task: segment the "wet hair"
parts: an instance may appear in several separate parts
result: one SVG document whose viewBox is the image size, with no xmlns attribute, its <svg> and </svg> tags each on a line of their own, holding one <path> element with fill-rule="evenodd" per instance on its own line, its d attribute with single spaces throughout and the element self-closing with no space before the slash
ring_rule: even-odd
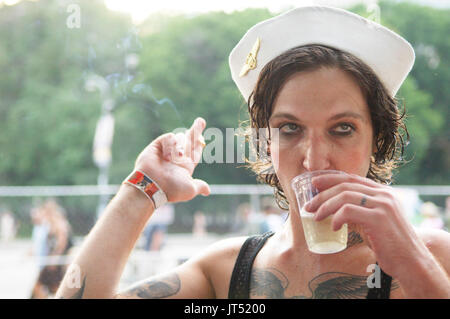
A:
<svg viewBox="0 0 450 319">
<path fill-rule="evenodd" d="M 261 137 L 258 129 L 269 127 L 269 121 L 277 96 L 285 83 L 289 80 L 291 76 L 300 72 L 307 72 L 314 71 L 323 67 L 340 69 L 350 75 L 360 87 L 369 108 L 373 130 L 373 136 L 376 150 L 372 156 L 367 178 L 383 184 L 391 184 L 393 170 L 401 162 L 405 148 L 410 137 L 404 122 L 405 111 L 400 112 L 398 100 L 392 97 L 370 67 L 358 58 L 351 54 L 340 50 L 322 45 L 313 44 L 293 48 L 283 53 L 265 65 L 260 74 L 254 89 L 247 101 L 250 120 L 241 124 L 247 141 L 254 141 L 250 144 L 256 154 L 256 160 L 247 159 L 247 165 L 257 176 L 257 180 L 274 187 L 275 199 L 280 208 L 287 210 L 290 206 L 280 183 L 275 173 L 269 156 L 264 156 L 264 150 L 259 148 L 260 143 L 256 143 Z M 251 136 L 252 132 L 256 132 L 257 137 Z M 270 131 L 268 140 L 270 144 Z"/>
</svg>

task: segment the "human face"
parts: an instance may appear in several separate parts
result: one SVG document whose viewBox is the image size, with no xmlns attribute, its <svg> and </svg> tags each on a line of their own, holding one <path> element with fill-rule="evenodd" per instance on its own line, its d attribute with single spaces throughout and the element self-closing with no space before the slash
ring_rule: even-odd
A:
<svg viewBox="0 0 450 319">
<path fill-rule="evenodd" d="M 289 202 L 295 202 L 295 198 L 290 186 L 292 178 L 304 172 L 309 171 L 329 169 L 338 170 L 366 177 L 368 172 L 373 148 L 373 130 L 368 105 L 360 88 L 353 78 L 342 70 L 335 68 L 321 68 L 316 71 L 295 73 L 282 87 L 274 103 L 273 110 L 269 120 L 272 140 L 270 148 L 274 169 Z"/>
</svg>

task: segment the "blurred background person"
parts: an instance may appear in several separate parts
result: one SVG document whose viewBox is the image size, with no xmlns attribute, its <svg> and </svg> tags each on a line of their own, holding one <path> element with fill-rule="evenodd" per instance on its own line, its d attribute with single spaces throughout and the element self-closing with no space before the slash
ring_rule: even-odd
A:
<svg viewBox="0 0 450 319">
<path fill-rule="evenodd" d="M 260 234 L 264 232 L 265 227 L 266 216 L 263 211 L 258 211 L 253 209 L 250 203 L 245 203 L 238 206 L 237 212 L 237 216 L 235 229 L 241 229 L 236 233 L 239 235 L 251 235 Z"/>
<path fill-rule="evenodd" d="M 32 253 L 37 259 L 38 266 L 40 272 L 45 266 L 46 258 L 49 254 L 49 247 L 47 241 L 49 234 L 50 229 L 50 225 L 48 220 L 45 215 L 45 211 L 42 206 L 37 206 L 32 208 L 30 213 L 33 226 L 32 233 Z"/>
<path fill-rule="evenodd" d="M 444 217 L 445 221 L 445 226 L 447 231 L 449 231 L 450 229 L 450 197 L 449 195 L 446 199 L 446 204 Z"/>
<path fill-rule="evenodd" d="M 192 232 L 195 237 L 201 237 L 206 235 L 207 233 L 207 223 L 205 214 L 201 211 L 197 211 L 194 213 L 193 220 L 193 227 Z"/>
<path fill-rule="evenodd" d="M 16 235 L 18 227 L 18 225 L 11 211 L 6 209 L 0 214 L 0 237 L 2 242 L 8 242 L 14 239 Z"/>
<path fill-rule="evenodd" d="M 421 209 L 421 215 L 423 216 L 423 220 L 420 225 L 421 228 L 429 228 L 442 229 L 444 228 L 444 224 L 443 220 L 440 215 L 439 208 L 438 206 L 431 202 L 426 202 L 422 204 Z"/>
<path fill-rule="evenodd" d="M 54 199 L 49 199 L 42 204 L 35 213 L 37 217 L 37 222 L 48 228 L 45 244 L 45 248 L 41 241 L 46 229 L 38 228 L 36 237 L 39 243 L 41 251 L 48 251 L 45 264 L 40 264 L 43 266 L 40 272 L 36 283 L 33 288 L 31 298 L 34 299 L 42 299 L 51 297 L 55 294 L 60 283 L 65 273 L 67 261 L 65 259 L 70 249 L 73 245 L 70 225 L 66 219 L 64 210 Z"/>
<path fill-rule="evenodd" d="M 160 251 L 163 247 L 166 241 L 168 226 L 173 223 L 174 217 L 174 206 L 169 204 L 159 208 L 154 212 L 154 216 L 150 219 L 145 228 L 143 234 L 145 238 L 144 249 L 148 251 Z"/>
<path fill-rule="evenodd" d="M 251 208 L 250 204 L 247 202 L 245 202 L 240 204 L 237 208 L 234 221 L 232 227 L 231 232 L 240 235 L 248 235 L 250 232 L 250 226 Z"/>
<path fill-rule="evenodd" d="M 263 197 L 262 202 L 262 210 L 264 214 L 264 219 L 261 225 L 261 234 L 266 232 L 271 231 L 275 232 L 279 230 L 283 227 L 286 217 L 285 213 L 282 213 L 276 204 L 273 197 Z"/>
</svg>

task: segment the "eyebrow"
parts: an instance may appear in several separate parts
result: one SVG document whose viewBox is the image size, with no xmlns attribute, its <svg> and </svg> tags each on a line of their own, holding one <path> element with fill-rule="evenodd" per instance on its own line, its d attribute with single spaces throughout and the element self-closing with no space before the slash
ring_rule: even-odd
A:
<svg viewBox="0 0 450 319">
<path fill-rule="evenodd" d="M 364 122 L 364 118 L 361 114 L 354 112 L 350 111 L 346 111 L 346 112 L 339 113 L 334 115 L 328 119 L 328 121 L 332 121 L 337 120 L 341 118 L 350 117 L 357 119 L 363 120 Z M 280 118 L 284 118 L 296 121 L 300 121 L 300 119 L 289 113 L 281 112 L 280 113 L 276 113 L 270 117 L 269 122 L 275 119 Z"/>
<path fill-rule="evenodd" d="M 328 119 L 329 121 L 334 120 L 335 120 L 346 117 L 350 117 L 362 120 L 364 120 L 364 118 L 361 114 L 354 112 L 350 111 L 346 111 L 348 112 L 339 113 L 335 115 Z"/>
<path fill-rule="evenodd" d="M 293 115 L 289 113 L 286 113 L 282 112 L 280 113 L 276 113 L 269 118 L 269 122 L 275 119 L 280 118 L 285 118 L 296 121 L 301 121 L 298 118 Z"/>
</svg>

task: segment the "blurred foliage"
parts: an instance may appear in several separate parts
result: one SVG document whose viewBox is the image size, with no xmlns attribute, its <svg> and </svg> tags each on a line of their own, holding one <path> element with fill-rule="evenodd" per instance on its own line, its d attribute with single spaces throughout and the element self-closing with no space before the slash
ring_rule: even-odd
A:
<svg viewBox="0 0 450 319">
<path fill-rule="evenodd" d="M 396 180 L 397 184 L 423 184 L 448 185 L 450 180 L 450 92 L 447 87 L 450 82 L 450 39 L 448 35 L 450 28 L 450 10 L 438 9 L 405 2 L 395 2 L 383 0 L 379 2 L 381 23 L 403 36 L 410 42 L 416 52 L 416 59 L 413 69 L 397 95 L 402 101 L 407 113 L 407 124 L 411 139 L 405 158 L 409 163 L 401 167 L 397 173 Z M 370 16 L 366 6 L 359 5 L 352 8 L 352 11 L 366 17 Z"/>
<path fill-rule="evenodd" d="M 208 126 L 221 129 L 238 127 L 238 122 L 246 119 L 246 106 L 232 80 L 228 66 L 228 54 L 250 26 L 274 15 L 265 9 L 250 9 L 229 14 L 216 12 L 194 16 L 175 16 L 151 15 L 142 25 L 134 26 L 128 16 L 109 11 L 101 1 L 78 0 L 74 1 L 41 0 L 36 2 L 23 1 L 13 6 L 0 6 L 0 150 L 0 185 L 65 185 L 96 184 L 98 171 L 92 159 L 92 142 L 104 97 L 99 90 L 88 90 L 88 82 L 93 74 L 101 77 L 108 83 L 115 107 L 113 112 L 116 120 L 112 164 L 110 168 L 110 183 L 118 185 L 131 170 L 136 156 L 149 142 L 162 133 L 181 127 L 188 128 L 196 117 L 200 116 L 206 119 Z M 449 115 L 450 93 L 447 88 L 450 78 L 449 58 L 450 50 L 450 12 L 408 3 L 380 1 L 381 22 L 405 37 L 415 48 L 417 57 L 414 69 L 397 95 L 408 113 L 407 122 L 411 138 L 405 159 L 412 160 L 398 171 L 396 178 L 397 184 L 448 184 L 450 171 L 450 119 Z M 194 174 L 212 184 L 246 184 L 255 182 L 254 176 L 238 164 L 207 164 L 201 163 Z M 69 215 L 84 216 L 76 230 L 83 233 L 95 221 L 95 199 L 62 198 Z M 196 200 L 181 204 L 179 209 L 191 213 L 199 209 L 220 212 L 232 212 L 245 197 L 234 200 Z M 77 3 L 81 10 L 81 28 L 70 28 L 66 26 L 68 4 Z M 350 9 L 366 17 L 370 15 L 366 6 L 358 5 Z M 14 199 L 12 206 L 19 206 L 19 201 Z"/>
</svg>

